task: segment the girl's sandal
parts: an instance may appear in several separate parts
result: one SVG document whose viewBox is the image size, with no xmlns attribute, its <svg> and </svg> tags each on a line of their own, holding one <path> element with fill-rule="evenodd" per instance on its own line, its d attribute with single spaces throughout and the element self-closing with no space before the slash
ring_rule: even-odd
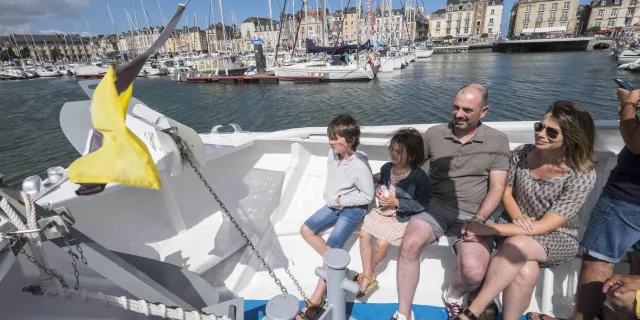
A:
<svg viewBox="0 0 640 320">
<path fill-rule="evenodd" d="M 357 298 L 361 298 L 367 295 L 367 293 L 377 285 L 378 285 L 378 281 L 374 279 L 372 275 L 362 275 L 361 277 L 370 281 L 370 284 L 365 288 L 364 289 L 361 287 L 360 291 L 356 297 Z"/>
<path fill-rule="evenodd" d="M 479 319 L 478 316 L 477 316 L 467 308 L 466 309 L 465 308 L 461 314 L 462 316 L 463 314 L 466 318 L 466 320 L 477 320 Z M 453 320 L 463 320 L 460 315 L 459 315 L 452 319 Z"/>
<path fill-rule="evenodd" d="M 325 305 L 325 300 L 323 299 L 322 303 L 316 304 L 312 303 L 309 299 L 305 299 L 306 308 L 307 308 L 304 312 L 305 316 L 309 319 L 315 319 L 322 311 Z M 308 313 L 313 312 L 312 316 Z"/>
</svg>

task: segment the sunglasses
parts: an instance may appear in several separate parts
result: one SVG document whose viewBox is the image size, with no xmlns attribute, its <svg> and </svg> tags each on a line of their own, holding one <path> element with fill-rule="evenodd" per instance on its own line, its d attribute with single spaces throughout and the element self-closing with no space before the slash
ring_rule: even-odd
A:
<svg viewBox="0 0 640 320">
<path fill-rule="evenodd" d="M 544 129 L 546 129 L 546 133 L 548 137 L 552 139 L 556 139 L 559 135 L 561 135 L 557 129 L 545 126 L 539 122 L 535 122 L 534 124 L 534 128 L 535 132 L 539 132 L 543 130 Z"/>
</svg>

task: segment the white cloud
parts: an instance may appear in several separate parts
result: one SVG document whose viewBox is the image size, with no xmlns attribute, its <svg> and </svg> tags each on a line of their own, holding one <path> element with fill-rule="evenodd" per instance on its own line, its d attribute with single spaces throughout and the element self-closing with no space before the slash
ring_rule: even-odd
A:
<svg viewBox="0 0 640 320">
<path fill-rule="evenodd" d="M 27 24 L 35 21 L 59 18 L 72 18 L 89 7 L 94 0 L 0 0 L 0 35 L 13 32 L 18 33 L 28 32 L 27 28 Z"/>
<path fill-rule="evenodd" d="M 59 30 L 55 30 L 51 29 L 52 30 L 38 30 L 39 33 L 44 34 L 55 34 L 53 33 L 60 34 L 64 34 L 65 32 Z"/>
</svg>

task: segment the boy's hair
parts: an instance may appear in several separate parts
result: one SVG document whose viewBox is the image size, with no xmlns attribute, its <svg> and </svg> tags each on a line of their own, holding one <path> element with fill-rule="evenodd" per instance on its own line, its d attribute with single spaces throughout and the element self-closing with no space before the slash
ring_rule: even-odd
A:
<svg viewBox="0 0 640 320">
<path fill-rule="evenodd" d="M 401 151 L 406 149 L 407 157 L 407 162 L 411 168 L 417 168 L 423 165 L 425 161 L 425 151 L 423 139 L 421 133 L 417 130 L 413 128 L 402 128 L 391 133 L 391 139 L 388 144 L 390 149 L 395 144 L 400 145 Z"/>
<path fill-rule="evenodd" d="M 357 123 L 355 119 L 348 114 L 340 114 L 333 119 L 330 123 L 327 128 L 327 136 L 331 139 L 336 139 L 339 137 L 343 137 L 346 141 L 352 148 L 355 151 L 360 143 L 360 128 Z"/>
</svg>

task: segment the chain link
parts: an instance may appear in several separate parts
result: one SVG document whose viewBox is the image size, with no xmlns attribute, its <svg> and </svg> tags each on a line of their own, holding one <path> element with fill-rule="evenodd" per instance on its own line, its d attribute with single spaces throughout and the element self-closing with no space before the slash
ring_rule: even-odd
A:
<svg viewBox="0 0 640 320">
<path fill-rule="evenodd" d="M 39 268 L 43 270 L 45 273 L 54 277 L 60 282 L 61 286 L 65 288 L 69 288 L 68 284 L 65 281 L 61 276 L 56 274 L 51 270 L 43 266 L 33 257 L 26 253 L 26 251 L 22 248 L 17 252 L 21 253 L 27 257 L 27 259 Z"/>
<path fill-rule="evenodd" d="M 88 262 L 86 258 L 84 257 L 82 247 L 81 249 L 80 245 L 76 245 L 76 249 L 79 253 L 80 254 L 80 258 L 83 264 L 88 265 Z"/>
<path fill-rule="evenodd" d="M 68 251 L 67 251 L 71 258 L 71 263 L 74 269 L 74 274 L 76 281 L 75 285 L 74 286 L 74 290 L 78 290 L 80 282 L 79 281 L 79 272 L 77 268 L 77 264 L 76 259 L 77 261 L 77 256 L 72 250 L 71 246 L 68 241 L 66 234 L 62 234 L 63 238 L 68 249 Z"/>
<path fill-rule="evenodd" d="M 221 200 L 201 173 L 188 156 L 183 146 L 181 146 L 181 157 L 186 160 L 218 204 L 224 213 L 234 226 L 235 228 L 240 234 L 261 264 L 268 272 L 276 284 L 285 295 L 289 293 L 271 268 L 239 225 Z M 302 288 L 292 274 L 285 267 L 285 270 L 289 277 L 293 280 L 303 299 L 306 300 L 307 298 Z M 303 319 L 307 319 L 303 312 L 302 315 Z"/>
</svg>

